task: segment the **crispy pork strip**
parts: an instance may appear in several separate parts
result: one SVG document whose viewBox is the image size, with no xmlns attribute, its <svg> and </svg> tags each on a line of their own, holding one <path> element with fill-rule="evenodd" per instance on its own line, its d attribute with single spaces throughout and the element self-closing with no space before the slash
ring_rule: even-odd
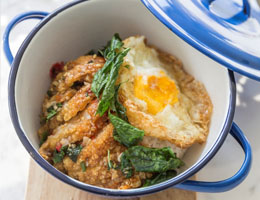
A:
<svg viewBox="0 0 260 200">
<path fill-rule="evenodd" d="M 69 122 L 57 127 L 53 132 L 47 139 L 40 148 L 39 151 L 42 156 L 47 160 L 50 160 L 52 153 L 55 149 L 56 145 L 62 141 L 62 139 L 64 139 L 68 140 L 68 143 L 74 143 L 83 140 L 83 136 L 90 137 L 88 138 L 95 136 L 95 135 L 99 130 L 101 128 L 107 123 L 107 116 L 105 115 L 104 114 L 101 118 L 100 116 L 95 114 L 98 106 L 98 104 L 97 100 L 94 100 L 84 111 L 75 117 L 71 120 Z"/>
<path fill-rule="evenodd" d="M 94 93 L 91 92 L 91 84 L 87 83 L 86 84 L 86 85 L 80 88 L 80 89 L 69 101 L 64 104 L 61 110 L 57 116 L 57 119 L 60 121 L 67 121 L 71 119 L 72 117 L 76 116 L 78 112 L 84 110 L 85 108 L 95 97 Z"/>
<path fill-rule="evenodd" d="M 101 68 L 102 68 L 105 62 L 104 58 L 103 57 L 99 57 L 94 55 L 95 56 L 82 56 L 77 59 L 70 64 L 71 69 L 64 73 L 61 79 L 57 80 L 56 79 L 53 83 L 54 85 L 56 80 L 57 83 L 56 86 L 58 92 L 60 92 L 64 91 L 73 85 L 74 82 L 79 81 L 86 81 L 90 83 L 92 83 L 93 78 L 95 73 Z"/>
<path fill-rule="evenodd" d="M 135 188 L 141 186 L 141 180 L 151 175 L 148 173 L 135 173 L 133 177 L 129 178 L 125 178 L 121 171 L 113 169 L 108 170 L 107 159 L 107 153 L 110 149 L 110 158 L 112 162 L 118 163 L 118 159 L 120 155 L 126 148 L 118 143 L 113 138 L 113 128 L 112 124 L 109 124 L 103 128 L 96 138 L 91 141 L 81 152 L 76 163 L 74 163 L 71 159 L 67 157 L 63 160 L 64 168 L 68 174 L 70 176 L 83 182 L 90 184 L 108 188 L 121 189 Z M 84 172 L 81 168 L 80 163 L 84 162 L 86 166 L 86 171 Z"/>
<path fill-rule="evenodd" d="M 87 56 L 82 56 L 74 61 L 69 62 L 65 65 L 63 70 L 59 73 L 53 81 L 49 90 L 53 94 L 50 98 L 47 94 L 45 97 L 42 109 L 43 113 L 43 118 L 47 118 L 47 109 L 51 106 L 57 103 L 62 103 L 67 106 L 64 106 L 64 111 L 59 112 L 59 113 L 49 120 L 47 122 L 48 125 L 38 131 L 38 134 L 41 136 L 43 132 L 47 131 L 51 132 L 55 128 L 74 117 L 77 113 L 85 108 L 89 102 L 93 99 L 94 95 L 91 91 L 91 84 L 95 73 L 101 68 L 102 68 L 105 62 L 104 58 L 93 55 Z M 77 81 L 82 81 L 80 82 L 86 86 L 81 87 L 79 91 L 75 90 L 77 89 L 69 88 Z M 89 98 L 85 95 L 87 91 Z M 65 111 L 69 111 L 68 113 Z"/>
</svg>

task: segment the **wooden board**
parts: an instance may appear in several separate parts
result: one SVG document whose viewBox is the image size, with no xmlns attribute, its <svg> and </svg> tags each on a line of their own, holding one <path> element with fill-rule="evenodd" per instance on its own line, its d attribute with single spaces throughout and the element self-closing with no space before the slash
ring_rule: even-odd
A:
<svg viewBox="0 0 260 200">
<path fill-rule="evenodd" d="M 50 175 L 41 168 L 38 164 L 31 160 L 30 163 L 29 174 L 28 178 L 26 196 L 25 200 L 107 200 L 112 198 L 106 198 L 91 194 L 75 188 L 62 182 L 55 178 Z M 196 193 L 194 192 L 187 191 L 176 189 L 167 189 L 167 190 L 154 194 L 142 197 L 135 198 L 131 198 L 131 200 L 196 200 Z"/>
</svg>

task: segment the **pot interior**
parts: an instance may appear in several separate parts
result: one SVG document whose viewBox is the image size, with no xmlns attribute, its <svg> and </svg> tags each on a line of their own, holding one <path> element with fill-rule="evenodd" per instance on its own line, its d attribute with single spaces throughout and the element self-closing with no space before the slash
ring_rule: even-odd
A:
<svg viewBox="0 0 260 200">
<path fill-rule="evenodd" d="M 191 74 L 205 85 L 214 106 L 209 135 L 206 143 L 202 145 L 195 145 L 191 147 L 184 157 L 184 161 L 186 164 L 186 169 L 203 159 L 215 143 L 224 126 L 227 116 L 230 100 L 230 82 L 227 69 L 221 66 L 183 41 L 169 30 L 146 9 L 140 1 L 134 0 L 96 0 L 79 3 L 59 13 L 48 21 L 35 35 L 30 42 L 23 55 L 20 62 L 15 84 L 15 99 L 20 125 L 28 139 L 35 149 L 39 149 L 39 140 L 37 135 L 37 131 L 40 126 L 39 121 L 39 116 L 43 99 L 48 89 L 50 83 L 49 70 L 52 64 L 58 61 L 68 61 L 76 58 L 92 49 L 98 49 L 104 45 L 112 36 L 116 31 L 123 38 L 134 35 L 145 35 L 150 43 L 169 53 L 181 59 L 187 72 Z"/>
</svg>

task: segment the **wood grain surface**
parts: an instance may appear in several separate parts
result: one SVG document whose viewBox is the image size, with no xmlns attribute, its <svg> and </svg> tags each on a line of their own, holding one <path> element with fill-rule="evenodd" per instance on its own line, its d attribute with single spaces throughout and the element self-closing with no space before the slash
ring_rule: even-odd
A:
<svg viewBox="0 0 260 200">
<path fill-rule="evenodd" d="M 30 162 L 29 175 L 28 179 L 26 195 L 25 199 L 28 200 L 101 200 L 112 199 L 110 198 L 106 198 L 88 193 L 81 190 L 75 188 L 60 181 L 49 174 L 42 169 L 35 161 L 31 160 Z M 196 200 L 196 193 L 177 189 L 167 189 L 167 190 L 154 194 L 142 197 L 134 198 L 129 199 L 131 200 Z"/>
</svg>

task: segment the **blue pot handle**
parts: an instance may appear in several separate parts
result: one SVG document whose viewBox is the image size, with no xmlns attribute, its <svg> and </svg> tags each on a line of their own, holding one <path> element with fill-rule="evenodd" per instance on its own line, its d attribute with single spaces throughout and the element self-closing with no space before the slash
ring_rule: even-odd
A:
<svg viewBox="0 0 260 200">
<path fill-rule="evenodd" d="M 241 167 L 237 173 L 233 176 L 232 177 L 225 180 L 214 182 L 195 181 L 191 180 L 184 181 L 184 182 L 173 187 L 181 189 L 194 191 L 199 192 L 205 192 L 209 193 L 224 192 L 230 190 L 234 188 L 238 185 L 245 179 L 248 174 L 250 170 L 252 158 L 252 154 L 250 145 L 243 133 L 237 125 L 233 122 L 230 132 L 230 133 L 237 141 L 241 146 L 242 147 L 245 154 L 245 158 L 243 163 Z"/>
<path fill-rule="evenodd" d="M 39 19 L 41 20 L 45 18 L 48 14 L 47 12 L 35 11 L 30 11 L 32 12 L 27 12 L 20 14 L 16 16 L 10 21 L 5 30 L 3 37 L 3 46 L 4 52 L 10 65 L 12 64 L 13 60 L 13 56 L 10 49 L 9 42 L 9 36 L 11 31 L 15 26 L 16 25 L 22 21 L 29 19 Z"/>
</svg>

